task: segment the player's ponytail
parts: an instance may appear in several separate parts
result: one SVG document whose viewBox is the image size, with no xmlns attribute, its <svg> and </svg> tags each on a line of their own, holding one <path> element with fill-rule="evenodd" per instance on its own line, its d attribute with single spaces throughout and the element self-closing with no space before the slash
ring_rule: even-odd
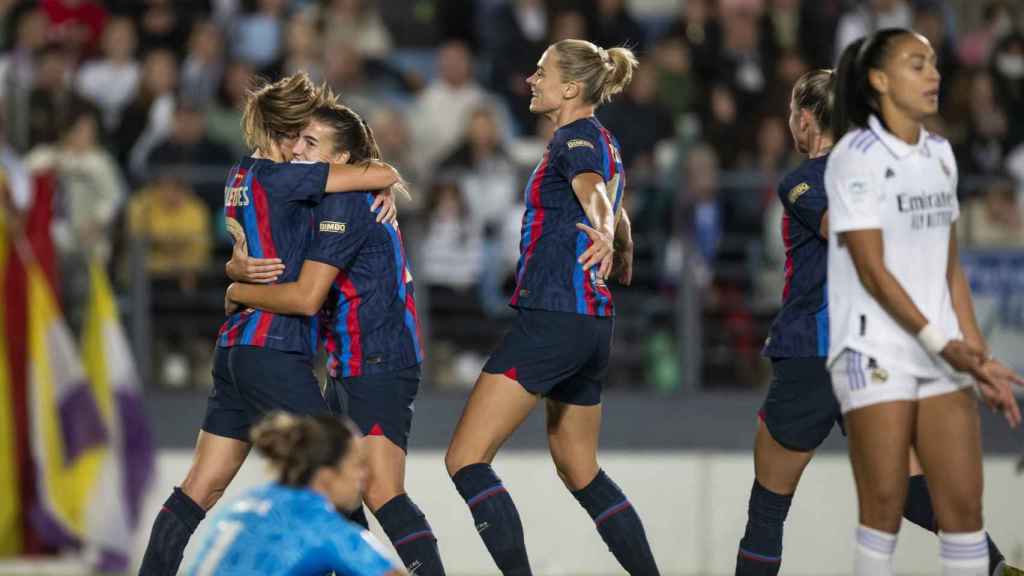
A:
<svg viewBox="0 0 1024 576">
<path fill-rule="evenodd" d="M 251 430 L 251 440 L 256 449 L 267 458 L 278 475 L 278 482 L 284 485 L 300 487 L 308 486 L 318 468 L 334 466 L 347 455 L 352 439 L 358 435 L 352 424 L 346 420 L 329 416 L 298 416 L 278 411 L 270 415 Z"/>
<path fill-rule="evenodd" d="M 264 79 L 257 79 L 253 87 L 247 93 L 242 118 L 242 127 L 247 146 L 254 151 L 269 152 L 273 143 L 289 137 L 295 137 L 305 126 L 314 110 L 322 104 L 324 96 L 323 91 L 313 84 L 306 72 L 300 72 L 271 83 Z"/>
<path fill-rule="evenodd" d="M 910 30 L 899 28 L 886 28 L 853 42 L 844 49 L 835 73 L 835 108 L 832 120 L 832 136 L 837 140 L 853 127 L 863 128 L 867 126 L 868 117 L 872 114 L 880 114 L 877 90 L 872 86 L 869 77 L 869 71 L 873 69 L 881 69 L 888 55 L 892 41 L 905 34 L 914 34 Z"/>
<path fill-rule="evenodd" d="M 607 50 L 587 41 L 567 38 L 552 45 L 558 57 L 560 74 L 563 82 L 578 81 L 583 85 L 583 98 L 588 104 L 598 105 L 608 102 L 628 85 L 632 79 L 633 71 L 639 66 L 638 61 L 630 49 L 623 47 L 615 47 Z"/>
</svg>

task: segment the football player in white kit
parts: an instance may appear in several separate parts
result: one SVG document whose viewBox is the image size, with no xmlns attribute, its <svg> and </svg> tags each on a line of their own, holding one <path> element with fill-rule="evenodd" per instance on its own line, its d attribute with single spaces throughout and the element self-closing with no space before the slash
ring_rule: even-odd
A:
<svg viewBox="0 0 1024 576">
<path fill-rule="evenodd" d="M 1013 427 L 1021 420 L 1011 385 L 1024 383 L 1015 373 L 988 355 L 986 344 L 975 319 L 969 288 L 959 261 L 955 230 L 958 215 L 956 163 L 949 142 L 924 130 L 922 119 L 937 112 L 939 80 L 934 51 L 924 37 L 905 29 L 883 29 L 845 49 L 837 71 L 833 133 L 839 138 L 826 165 L 825 182 L 829 205 L 828 296 L 830 311 L 830 344 L 828 362 L 834 390 L 845 419 L 859 503 L 855 564 L 855 576 L 888 576 L 907 489 L 908 449 L 914 446 L 927 476 L 940 535 L 944 576 L 987 576 L 988 553 L 981 512 L 982 477 L 979 415 L 972 389 L 975 379 L 986 402 L 1002 411 Z"/>
</svg>

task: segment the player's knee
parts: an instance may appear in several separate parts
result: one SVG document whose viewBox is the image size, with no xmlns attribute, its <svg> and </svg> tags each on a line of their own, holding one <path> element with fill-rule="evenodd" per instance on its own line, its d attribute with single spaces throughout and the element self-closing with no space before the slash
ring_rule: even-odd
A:
<svg viewBox="0 0 1024 576">
<path fill-rule="evenodd" d="M 906 495 L 901 486 L 890 486 L 880 485 L 875 487 L 868 493 L 859 495 L 861 522 L 870 527 L 889 532 L 894 533 L 898 530 L 901 521 Z"/>
<path fill-rule="evenodd" d="M 371 511 L 375 512 L 396 497 L 404 493 L 404 488 L 401 484 L 396 482 L 374 481 L 367 485 L 364 495 L 364 501 Z"/>
<path fill-rule="evenodd" d="M 982 503 L 980 495 L 976 495 L 963 493 L 954 495 L 939 504 L 941 508 L 936 510 L 940 530 L 948 532 L 973 532 L 981 529 L 983 525 Z"/>
<path fill-rule="evenodd" d="M 180 487 L 183 492 L 191 499 L 206 510 L 210 510 L 219 500 L 223 495 L 227 487 L 227 482 L 218 482 L 207 479 L 199 478 L 191 474 L 182 483 Z"/>
<path fill-rule="evenodd" d="M 573 462 L 567 459 L 556 457 L 553 452 L 553 460 L 557 474 L 569 491 L 577 491 L 587 487 L 597 474 L 599 468 L 597 464 L 596 460 L 592 460 L 577 462 Z"/>
</svg>

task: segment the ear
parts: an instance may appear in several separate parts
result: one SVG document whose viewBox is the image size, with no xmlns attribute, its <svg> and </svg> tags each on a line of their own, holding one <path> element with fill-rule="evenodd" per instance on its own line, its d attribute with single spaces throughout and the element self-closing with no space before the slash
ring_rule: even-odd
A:
<svg viewBox="0 0 1024 576">
<path fill-rule="evenodd" d="M 879 94 L 887 94 L 888 90 L 888 77 L 883 71 L 876 69 L 870 69 L 868 72 L 868 81 L 871 87 Z"/>
<path fill-rule="evenodd" d="M 331 161 L 331 163 L 340 164 L 347 164 L 351 158 L 351 154 L 349 151 L 345 151 L 336 155 Z"/>
<path fill-rule="evenodd" d="M 799 116 L 800 120 L 800 124 L 799 127 L 801 132 L 806 132 L 813 131 L 816 125 L 816 122 L 811 111 L 801 107 Z"/>
<path fill-rule="evenodd" d="M 575 98 L 580 94 L 581 90 L 580 83 L 576 81 L 573 81 L 563 84 L 563 99 L 567 100 L 571 100 Z"/>
</svg>

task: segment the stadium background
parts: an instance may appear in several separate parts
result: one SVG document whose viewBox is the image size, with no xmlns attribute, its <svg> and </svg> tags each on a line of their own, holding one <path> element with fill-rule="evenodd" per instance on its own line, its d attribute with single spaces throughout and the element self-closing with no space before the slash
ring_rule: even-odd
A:
<svg viewBox="0 0 1024 576">
<path fill-rule="evenodd" d="M 630 88 L 598 115 L 622 143 L 637 252 L 633 287 L 614 289 L 619 316 L 607 396 L 602 462 L 633 497 L 666 574 L 728 574 L 742 529 L 752 470 L 749 450 L 769 368 L 758 352 L 780 298 L 784 266 L 775 183 L 796 162 L 786 124 L 789 88 L 802 71 L 831 65 L 843 45 L 877 26 L 912 26 L 932 40 L 943 76 L 941 114 L 930 127 L 953 141 L 961 170 L 962 243 L 982 322 L 999 355 L 1024 369 L 1024 4 L 959 0 L 305 0 L 110 0 L 0 1 L 0 96 L 2 103 L 3 289 L 0 388 L 0 574 L 87 573 L 97 549 L 137 556 L 162 497 L 185 473 L 208 391 L 212 343 L 223 314 L 224 263 L 231 251 L 219 211 L 225 170 L 245 150 L 238 124 L 245 88 L 255 73 L 272 78 L 302 69 L 330 85 L 369 121 L 384 154 L 410 182 L 414 200 L 399 204 L 425 329 L 428 359 L 412 437 L 408 487 L 434 524 L 450 574 L 490 574 L 494 569 L 443 469 L 442 454 L 470 385 L 510 317 L 505 304 L 516 256 L 523 185 L 552 127 L 528 115 L 525 81 L 544 47 L 558 38 L 585 37 L 603 46 L 632 45 L 643 62 Z M 495 464 L 517 498 L 538 574 L 601 574 L 619 571 L 589 522 L 566 495 L 548 460 L 539 414 L 533 415 Z M 856 500 L 841 438 L 832 437 L 809 469 L 787 524 L 785 574 L 846 574 L 851 563 Z M 1024 564 L 1023 478 L 1014 471 L 1023 437 L 985 414 L 987 526 L 1013 564 Z M 906 574 L 935 573 L 937 544 L 912 526 L 902 532 L 896 567 Z M 38 522 L 48 511 L 89 554 L 52 560 L 56 542 Z M 264 480 L 261 462 L 251 461 L 227 495 Z"/>
</svg>

